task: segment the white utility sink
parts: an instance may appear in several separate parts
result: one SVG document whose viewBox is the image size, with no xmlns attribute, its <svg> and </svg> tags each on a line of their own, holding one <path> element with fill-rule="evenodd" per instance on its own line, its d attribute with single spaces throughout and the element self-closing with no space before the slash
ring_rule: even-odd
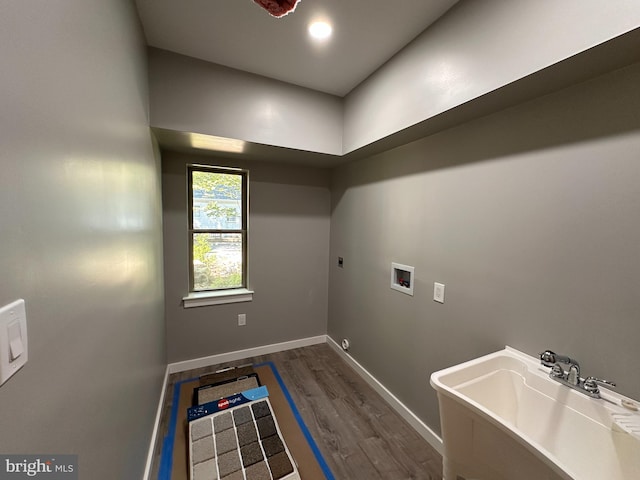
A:
<svg viewBox="0 0 640 480">
<path fill-rule="evenodd" d="M 545 480 L 549 479 L 600 480 L 627 480 L 640 479 L 640 413 L 632 409 L 638 403 L 609 390 L 601 389 L 601 398 L 591 398 L 548 377 L 549 368 L 543 367 L 538 359 L 506 346 L 503 350 L 431 374 L 431 384 L 438 394 L 444 447 L 443 468 L 445 480 L 456 480 L 458 475 L 468 479 L 499 480 Z M 631 408 L 622 407 L 623 400 Z"/>
</svg>

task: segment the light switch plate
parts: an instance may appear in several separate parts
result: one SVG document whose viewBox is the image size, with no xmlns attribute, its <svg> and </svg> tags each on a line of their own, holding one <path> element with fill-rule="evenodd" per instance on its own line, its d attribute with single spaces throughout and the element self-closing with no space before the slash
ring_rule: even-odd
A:
<svg viewBox="0 0 640 480">
<path fill-rule="evenodd" d="M 435 282 L 434 285 L 434 301 L 441 303 L 444 303 L 444 301 L 445 285 L 440 283 Z"/>
<path fill-rule="evenodd" d="M 12 303 L 0 308 L 0 385 L 4 384 L 7 380 L 19 370 L 28 361 L 28 345 L 25 304 L 24 300 L 20 299 Z"/>
</svg>

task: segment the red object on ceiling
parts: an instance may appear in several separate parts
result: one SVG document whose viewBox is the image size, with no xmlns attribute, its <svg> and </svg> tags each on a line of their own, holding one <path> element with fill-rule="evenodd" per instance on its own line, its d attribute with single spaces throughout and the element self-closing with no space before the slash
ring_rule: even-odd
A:
<svg viewBox="0 0 640 480">
<path fill-rule="evenodd" d="M 254 2 L 269 12 L 272 16 L 277 17 L 281 17 L 285 15 L 294 10 L 297 4 L 301 0 L 254 0 Z"/>
</svg>

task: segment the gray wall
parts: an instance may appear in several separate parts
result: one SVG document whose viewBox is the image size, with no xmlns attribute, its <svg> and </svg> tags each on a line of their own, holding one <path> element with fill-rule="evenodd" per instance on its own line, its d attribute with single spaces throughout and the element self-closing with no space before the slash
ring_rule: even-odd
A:
<svg viewBox="0 0 640 480">
<path fill-rule="evenodd" d="M 198 156 L 169 152 L 162 153 L 165 267 L 165 305 L 169 362 L 173 362 L 326 334 L 328 299 L 328 265 L 330 210 L 329 171 L 324 169 Z M 186 167 L 188 163 L 221 165 L 248 168 L 250 172 L 249 257 L 249 288 L 255 291 L 252 302 L 183 309 L 181 300 L 188 292 L 188 232 Z M 238 313 L 247 313 L 247 326 L 237 327 Z"/>
<path fill-rule="evenodd" d="M 468 102 L 640 26 L 640 4 L 635 0 L 617 0 L 607 3 L 600 0 L 524 1 L 484 0 L 480 2 L 470 0 L 459 2 L 440 19 L 345 97 L 344 140 L 343 152 L 347 153 Z"/>
<path fill-rule="evenodd" d="M 227 137 L 263 144 L 335 155 L 342 154 L 342 103 L 340 98 L 330 95 L 158 49 L 149 48 L 151 126 L 165 129 Z"/>
<path fill-rule="evenodd" d="M 0 106 L 0 306 L 22 297 L 26 300 L 29 340 L 29 363 L 0 388 L 0 452 L 22 454 L 79 454 L 79 479 L 140 479 L 144 468 L 165 365 L 162 272 L 161 201 L 159 158 L 150 137 L 147 120 L 146 53 L 133 3 L 125 0 L 54 0 L 43 2 L 2 2 L 0 17 Z"/>
<path fill-rule="evenodd" d="M 618 381 L 620 392 L 640 399 L 640 378 L 635 367 L 640 361 L 640 295 L 640 188 L 640 95 L 640 63 L 598 78 L 442 132 L 373 157 L 337 168 L 333 173 L 331 235 L 330 298 L 328 332 L 336 341 L 349 337 L 353 356 L 430 426 L 439 430 L 437 399 L 428 382 L 431 372 L 510 345 L 534 356 L 546 347 L 580 359 L 584 373 Z M 412 298 L 389 288 L 391 261 L 416 267 L 415 294 Z M 433 302 L 433 282 L 446 284 L 446 304 Z M 336 257 L 344 256 L 344 269 L 336 267 Z"/>
</svg>

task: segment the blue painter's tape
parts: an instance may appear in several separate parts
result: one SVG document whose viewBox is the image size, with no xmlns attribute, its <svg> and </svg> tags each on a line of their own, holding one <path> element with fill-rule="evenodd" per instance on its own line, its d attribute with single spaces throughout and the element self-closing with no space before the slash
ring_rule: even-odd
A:
<svg viewBox="0 0 640 480">
<path fill-rule="evenodd" d="M 184 380 L 177 382 L 174 386 L 173 399 L 168 431 L 163 440 L 160 463 L 158 475 L 158 480 L 171 480 L 171 475 L 173 463 L 173 451 L 176 428 L 177 429 L 178 407 L 181 385 L 186 382 L 197 380 L 197 378 L 193 378 L 191 379 Z"/>
<path fill-rule="evenodd" d="M 336 480 L 308 429 L 282 379 L 277 369 L 271 361 L 255 365 L 256 367 L 266 365 L 270 367 L 294 415 L 294 416 L 306 439 L 327 480 Z"/>
</svg>

